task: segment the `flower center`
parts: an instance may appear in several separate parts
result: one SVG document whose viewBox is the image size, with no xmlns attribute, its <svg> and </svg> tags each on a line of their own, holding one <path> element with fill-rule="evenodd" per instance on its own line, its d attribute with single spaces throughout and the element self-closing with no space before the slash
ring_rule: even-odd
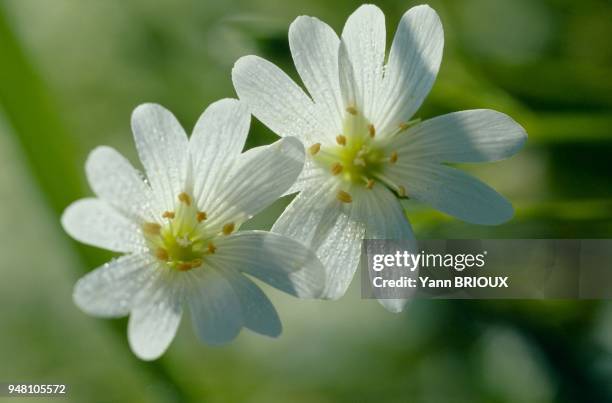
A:
<svg viewBox="0 0 612 403">
<path fill-rule="evenodd" d="M 202 266 L 206 256 L 215 253 L 216 247 L 212 240 L 220 234 L 206 227 L 205 222 L 208 217 L 206 212 L 198 210 L 189 194 L 184 192 L 178 194 L 175 211 L 164 211 L 161 216 L 161 224 L 157 222 L 145 222 L 142 226 L 142 230 L 150 250 L 155 257 L 171 268 L 181 271 L 187 271 Z M 233 233 L 235 226 L 232 222 L 224 225 L 220 232 L 225 236 Z"/>
<path fill-rule="evenodd" d="M 309 152 L 314 162 L 344 182 L 355 185 L 362 185 L 371 190 L 378 180 L 391 188 L 401 197 L 406 196 L 404 187 L 394 185 L 385 179 L 384 173 L 385 167 L 389 164 L 395 164 L 399 158 L 396 150 L 389 151 L 387 145 L 388 141 L 380 140 L 377 135 L 376 128 L 354 107 L 348 107 L 343 126 L 343 133 L 336 137 L 336 144 L 323 146 L 319 142 L 309 147 Z M 351 195 L 346 190 L 340 190 L 337 196 L 338 200 L 348 204 L 352 201 Z M 390 134 L 389 138 L 407 129 L 412 122 L 399 126 L 395 133 Z"/>
</svg>

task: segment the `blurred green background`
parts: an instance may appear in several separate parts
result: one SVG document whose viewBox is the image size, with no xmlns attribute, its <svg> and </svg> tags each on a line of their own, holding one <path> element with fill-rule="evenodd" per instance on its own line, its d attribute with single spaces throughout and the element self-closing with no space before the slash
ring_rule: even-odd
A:
<svg viewBox="0 0 612 403">
<path fill-rule="evenodd" d="M 67 401 L 142 402 L 351 402 L 355 401 L 436 402 L 612 402 L 612 303 L 604 301 L 416 301 L 398 316 L 387 312 L 373 300 L 360 300 L 358 278 L 345 298 L 336 302 L 300 301 L 264 286 L 278 308 L 286 330 L 277 341 L 243 331 L 234 343 L 220 348 L 199 344 L 186 319 L 168 353 L 155 363 L 140 362 L 129 351 L 125 334 L 126 321 L 89 318 L 71 303 L 71 288 L 77 278 L 110 258 L 111 254 L 70 241 L 59 225 L 59 214 L 72 200 L 92 194 L 85 183 L 83 165 L 88 152 L 98 144 L 112 145 L 137 164 L 129 126 L 130 113 L 138 103 L 155 101 L 171 109 L 189 129 L 206 106 L 216 99 L 234 96 L 229 72 L 237 57 L 254 53 L 270 59 L 295 77 L 287 42 L 287 26 L 299 14 L 315 15 L 340 31 L 346 18 L 360 3 L 343 0 L 310 0 L 298 2 L 267 0 L 179 1 L 115 0 L 0 0 L 0 351 L 0 382 L 58 382 L 72 385 Z M 495 0 L 437 1 L 429 2 L 442 17 L 446 40 L 444 58 L 435 87 L 417 116 L 424 118 L 461 109 L 492 108 L 509 114 L 526 127 L 530 137 L 524 150 L 507 162 L 465 166 L 510 198 L 518 211 L 512 222 L 496 227 L 472 226 L 408 202 L 406 207 L 418 237 L 567 238 L 612 238 L 612 4 L 605 0 Z M 379 1 L 386 16 L 389 43 L 401 14 L 417 2 Z M 249 223 L 251 227 L 269 227 L 288 200 L 282 200 Z M 273 141 L 275 136 L 254 120 L 248 147 Z"/>
</svg>

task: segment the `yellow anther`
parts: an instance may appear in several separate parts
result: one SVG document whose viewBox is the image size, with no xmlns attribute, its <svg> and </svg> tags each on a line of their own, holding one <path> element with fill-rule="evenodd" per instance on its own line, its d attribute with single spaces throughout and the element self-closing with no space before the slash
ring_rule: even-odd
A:
<svg viewBox="0 0 612 403">
<path fill-rule="evenodd" d="M 175 213 L 170 211 L 165 211 L 162 215 L 163 218 L 167 218 L 171 219 L 175 218 Z"/>
<path fill-rule="evenodd" d="M 176 267 L 179 271 L 187 271 L 192 269 L 193 268 L 191 262 L 180 262 L 182 263 L 178 263 Z"/>
<path fill-rule="evenodd" d="M 370 137 L 373 138 L 374 138 L 376 134 L 376 130 L 373 124 L 369 124 L 368 127 L 368 132 Z"/>
<path fill-rule="evenodd" d="M 309 150 L 308 150 L 311 155 L 315 155 L 319 152 L 321 147 L 321 143 L 316 143 L 309 147 Z"/>
<path fill-rule="evenodd" d="M 233 223 L 227 223 L 229 224 L 225 224 L 222 229 L 222 233 L 225 235 L 228 235 L 232 233 L 233 232 L 235 228 L 235 224 Z"/>
<path fill-rule="evenodd" d="M 176 269 L 180 271 L 187 271 L 198 267 L 202 265 L 203 264 L 203 260 L 199 258 L 189 261 L 185 262 L 181 262 L 176 265 Z"/>
<path fill-rule="evenodd" d="M 403 122 L 399 124 L 399 130 L 400 132 L 405 130 L 414 125 L 420 122 L 421 120 L 420 118 L 416 118 L 407 122 Z"/>
<path fill-rule="evenodd" d="M 343 166 L 340 163 L 336 162 L 331 166 L 331 171 L 332 175 L 336 175 L 340 174 L 343 170 Z"/>
<path fill-rule="evenodd" d="M 357 109 L 355 107 L 351 106 L 350 106 L 346 108 L 346 110 L 349 114 L 353 115 L 357 115 L 358 113 Z"/>
<path fill-rule="evenodd" d="M 160 260 L 165 261 L 167 261 L 169 257 L 168 253 L 164 248 L 158 247 L 155 252 L 155 256 Z"/>
<path fill-rule="evenodd" d="M 207 246 L 208 253 L 213 254 L 215 253 L 217 248 L 214 244 L 215 243 L 209 242 Z"/>
<path fill-rule="evenodd" d="M 145 222 L 142 227 L 144 232 L 147 234 L 152 235 L 160 235 L 161 225 L 156 223 L 150 222 Z"/>
<path fill-rule="evenodd" d="M 406 197 L 406 191 L 405 187 L 400 185 L 399 187 L 398 185 L 398 190 L 397 192 L 400 197 Z"/>
<path fill-rule="evenodd" d="M 372 189 L 375 184 L 375 181 L 372 179 L 368 179 L 366 186 L 368 189 Z"/>
<path fill-rule="evenodd" d="M 350 203 L 352 202 L 352 198 L 350 194 L 349 193 L 342 190 L 339 190 L 336 197 L 338 200 L 344 203 Z"/>
<path fill-rule="evenodd" d="M 336 136 L 336 141 L 339 145 L 344 146 L 346 145 L 346 141 L 347 141 L 346 137 L 343 135 L 340 135 Z"/>
<path fill-rule="evenodd" d="M 395 151 L 393 151 L 390 155 L 389 161 L 393 164 L 397 162 L 398 158 L 398 153 Z"/>
<path fill-rule="evenodd" d="M 207 213 L 202 211 L 200 211 L 196 213 L 196 218 L 198 222 L 201 222 L 207 219 Z"/>
<path fill-rule="evenodd" d="M 191 198 L 186 192 L 182 192 L 178 195 L 178 199 L 179 201 L 184 203 L 189 206 L 190 204 L 191 206 Z"/>
</svg>

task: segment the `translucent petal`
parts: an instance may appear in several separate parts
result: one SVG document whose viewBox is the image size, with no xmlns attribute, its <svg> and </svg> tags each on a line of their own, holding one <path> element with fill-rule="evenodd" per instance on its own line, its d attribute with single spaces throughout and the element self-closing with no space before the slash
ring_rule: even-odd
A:
<svg viewBox="0 0 612 403">
<path fill-rule="evenodd" d="M 173 210 L 176 196 L 186 190 L 187 169 L 189 162 L 187 137 L 182 127 L 171 112 L 159 105 L 153 104 L 144 104 L 137 107 L 132 114 L 132 128 L 138 153 L 159 206 L 160 211 Z"/>
<path fill-rule="evenodd" d="M 430 205 L 436 209 L 468 222 L 476 224 L 489 225 L 501 224 L 513 217 L 513 206 L 503 197 L 494 190 L 477 179 L 459 170 L 446 166 L 433 163 L 414 163 L 409 161 L 398 163 L 389 168 L 387 175 L 396 184 L 404 186 L 408 196 Z"/>
<path fill-rule="evenodd" d="M 469 110 L 444 115 L 428 120 L 411 128 L 395 138 L 392 144 L 402 158 L 435 162 L 479 162 L 494 161 L 506 158 L 516 153 L 523 145 L 527 138 L 527 134 L 521 126 L 508 116 L 502 113 L 490 110 Z"/>
<path fill-rule="evenodd" d="M 152 198 L 151 191 L 138 171 L 120 154 L 111 147 L 102 146 L 96 148 L 90 153 L 86 163 L 86 171 L 89 184 L 96 195 L 107 202 L 125 215 L 137 221 L 152 220 L 151 213 L 152 209 L 150 203 Z"/>
<path fill-rule="evenodd" d="M 252 275 L 274 287 L 295 296 L 304 297 L 320 297 L 325 285 L 325 274 L 323 266 L 314 253 L 299 242 L 278 234 L 260 231 L 241 231 L 230 236 L 217 238 L 215 242 L 217 249 L 216 253 L 209 258 L 215 266 L 224 269 L 232 269 Z"/>
<path fill-rule="evenodd" d="M 435 11 L 426 4 L 409 9 L 401 19 L 391 47 L 389 58 L 386 68 L 381 90 L 378 94 L 377 109 L 373 119 L 378 131 L 382 134 L 395 131 L 400 124 L 409 120 L 421 105 L 432 87 L 438 72 L 441 61 L 444 42 L 444 36 L 441 22 Z"/>
<path fill-rule="evenodd" d="M 87 198 L 76 201 L 66 208 L 61 219 L 62 226 L 71 237 L 83 243 L 117 252 L 140 252 L 146 249 L 145 241 L 141 234 L 139 225 L 124 216 L 103 200 L 92 198 Z"/>
<path fill-rule="evenodd" d="M 84 276 L 75 285 L 73 296 L 75 304 L 82 310 L 91 315 L 103 317 L 119 317 L 127 315 L 133 306 L 134 300 L 140 291 L 149 287 L 156 274 L 156 262 L 150 254 L 130 254 L 118 258 L 107 263 Z"/>
</svg>

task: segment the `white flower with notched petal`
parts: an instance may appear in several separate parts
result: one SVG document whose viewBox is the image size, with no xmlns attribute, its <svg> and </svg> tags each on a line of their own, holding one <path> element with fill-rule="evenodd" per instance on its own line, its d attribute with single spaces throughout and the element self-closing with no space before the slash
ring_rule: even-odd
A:
<svg viewBox="0 0 612 403">
<path fill-rule="evenodd" d="M 268 146 L 255 148 L 241 154 L 249 128 L 250 114 L 238 100 L 225 99 L 212 104 L 198 120 L 190 141 L 174 116 L 161 106 L 150 104 L 139 106 L 133 113 L 132 124 L 136 145 L 147 175 L 148 183 L 116 150 L 101 146 L 92 152 L 86 164 L 86 173 L 91 186 L 98 197 L 79 200 L 68 207 L 62 217 L 62 225 L 72 237 L 87 244 L 127 254 L 82 277 L 75 286 L 74 302 L 88 314 L 105 317 L 119 317 L 129 314 L 128 335 L 131 348 L 141 359 L 155 359 L 164 352 L 175 335 L 185 305 L 189 307 L 196 332 L 205 341 L 213 344 L 231 341 L 243 326 L 261 334 L 275 337 L 281 333 L 281 324 L 274 308 L 266 296 L 244 273 L 251 275 L 285 292 L 302 297 L 318 297 L 324 289 L 325 270 L 314 254 L 296 241 L 278 234 L 259 231 L 235 232 L 242 223 L 286 192 L 302 170 L 304 158 L 303 146 L 297 139 L 287 138 Z"/>
<path fill-rule="evenodd" d="M 301 192 L 274 225 L 273 230 L 310 244 L 326 266 L 329 277 L 324 295 L 336 299 L 344 294 L 358 264 L 362 238 L 413 239 L 413 233 L 396 197 L 410 197 L 465 221 L 481 224 L 498 224 L 512 218 L 512 205 L 492 189 L 471 176 L 444 164 L 450 162 L 480 162 L 504 159 L 519 150 L 527 137 L 524 129 L 506 115 L 490 110 L 472 110 L 453 113 L 422 122 L 411 120 L 433 85 L 441 61 L 443 45 L 443 31 L 438 15 L 428 6 L 413 7 L 402 17 L 385 67 L 385 25 L 383 12 L 373 5 L 363 5 L 348 18 L 340 39 L 330 27 L 316 18 L 301 16 L 292 23 L 289 30 L 289 43 L 296 68 L 309 93 L 310 97 L 276 66 L 256 56 L 242 57 L 233 68 L 233 82 L 240 99 L 246 102 L 255 116 L 280 136 L 294 136 L 300 138 L 309 151 L 303 172 L 292 190 Z M 405 300 L 381 300 L 384 306 L 393 311 L 401 311 Z"/>
</svg>

